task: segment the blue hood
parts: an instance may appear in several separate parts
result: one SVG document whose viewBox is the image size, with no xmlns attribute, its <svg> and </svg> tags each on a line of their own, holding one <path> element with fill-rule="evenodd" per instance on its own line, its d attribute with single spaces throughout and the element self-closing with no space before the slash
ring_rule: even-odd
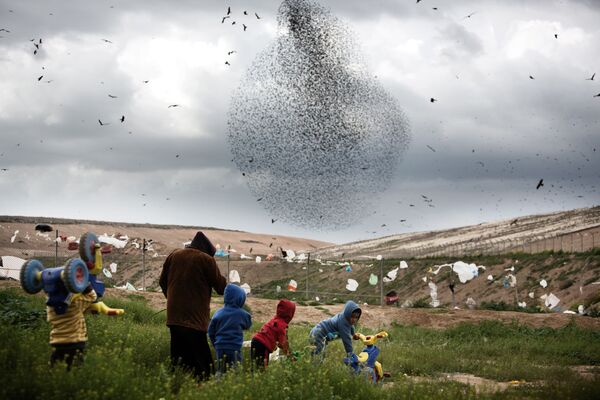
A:
<svg viewBox="0 0 600 400">
<path fill-rule="evenodd" d="M 238 286 L 233 284 L 227 284 L 224 291 L 224 305 L 227 306 L 237 308 L 241 308 L 245 303 L 246 298 L 246 294 L 244 290 Z"/>
<path fill-rule="evenodd" d="M 343 315 L 346 319 L 350 319 L 353 312 L 357 310 L 362 311 L 358 305 L 354 302 L 350 300 L 346 302 L 346 303 L 343 310 Z"/>
</svg>

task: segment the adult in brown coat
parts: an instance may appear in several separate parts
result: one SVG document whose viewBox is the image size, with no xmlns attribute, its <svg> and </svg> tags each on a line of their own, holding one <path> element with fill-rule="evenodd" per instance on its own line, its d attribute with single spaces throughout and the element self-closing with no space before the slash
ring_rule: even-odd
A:
<svg viewBox="0 0 600 400">
<path fill-rule="evenodd" d="M 226 284 L 226 280 L 221 274 L 213 257 L 216 250 L 210 241 L 200 230 L 187 248 L 174 250 L 167 258 L 164 263 L 159 282 L 161 288 L 167 300 L 167 325 L 170 329 L 171 341 L 170 345 L 171 361 L 173 365 L 180 365 L 190 370 L 198 379 L 206 379 L 210 376 L 213 360 L 207 340 L 207 332 L 210 319 L 210 305 L 212 288 L 219 294 L 223 294 Z"/>
</svg>

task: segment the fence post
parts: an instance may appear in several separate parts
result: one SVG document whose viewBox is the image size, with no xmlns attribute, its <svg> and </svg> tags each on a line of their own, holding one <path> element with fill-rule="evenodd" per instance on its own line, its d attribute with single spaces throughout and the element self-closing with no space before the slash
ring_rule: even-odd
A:
<svg viewBox="0 0 600 400">
<path fill-rule="evenodd" d="M 384 285 L 383 278 L 383 256 L 380 261 L 380 305 L 382 306 L 384 305 L 383 300 L 383 283 Z"/>
<path fill-rule="evenodd" d="M 309 296 L 309 274 L 310 256 L 310 251 L 308 254 L 306 269 L 307 270 L 306 275 L 306 299 L 308 302 Z"/>
<path fill-rule="evenodd" d="M 142 267 L 143 275 L 142 290 L 146 291 L 145 290 L 145 259 L 146 243 L 145 238 L 143 238 L 142 253 Z"/>
<path fill-rule="evenodd" d="M 227 253 L 227 283 L 230 283 L 230 253 L 231 245 L 229 244 L 227 248 L 228 252 Z"/>
</svg>

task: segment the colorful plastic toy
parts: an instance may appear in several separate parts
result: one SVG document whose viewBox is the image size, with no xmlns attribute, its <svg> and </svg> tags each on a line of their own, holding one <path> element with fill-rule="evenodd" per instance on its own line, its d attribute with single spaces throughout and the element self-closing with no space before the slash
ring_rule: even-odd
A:
<svg viewBox="0 0 600 400">
<path fill-rule="evenodd" d="M 380 383 L 387 374 L 384 374 L 381 363 L 377 361 L 377 357 L 379 356 L 380 350 L 375 344 L 379 339 L 388 337 L 388 332 L 382 331 L 374 335 L 370 335 L 366 336 L 360 333 L 356 335 L 366 346 L 358 356 L 354 354 L 350 357 L 344 358 L 344 363 L 350 366 L 356 374 L 365 374 L 368 381 L 376 384 Z"/>
<path fill-rule="evenodd" d="M 98 299 L 90 308 L 91 313 L 100 313 L 108 315 L 120 315 L 124 313 L 124 309 L 114 309 L 107 306 L 100 300 L 105 290 L 104 283 L 96 277 L 102 270 L 102 259 L 100 245 L 96 236 L 88 232 L 80 238 L 79 252 L 81 257 L 68 260 L 64 266 L 51 268 L 45 268 L 40 261 L 34 259 L 26 261 L 21 268 L 20 275 L 21 285 L 24 291 L 32 295 L 43 289 L 48 296 L 46 304 L 54 309 L 57 314 L 64 314 L 68 306 L 76 295 L 82 292 L 91 284 L 97 295 Z"/>
</svg>

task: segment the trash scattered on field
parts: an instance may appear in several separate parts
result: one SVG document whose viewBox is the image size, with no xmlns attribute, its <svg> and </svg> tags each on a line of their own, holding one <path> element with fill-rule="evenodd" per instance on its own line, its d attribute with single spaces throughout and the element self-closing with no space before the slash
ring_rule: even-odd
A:
<svg viewBox="0 0 600 400">
<path fill-rule="evenodd" d="M 346 289 L 350 291 L 356 291 L 359 285 L 357 281 L 353 279 L 348 279 L 347 282 Z"/>
</svg>

